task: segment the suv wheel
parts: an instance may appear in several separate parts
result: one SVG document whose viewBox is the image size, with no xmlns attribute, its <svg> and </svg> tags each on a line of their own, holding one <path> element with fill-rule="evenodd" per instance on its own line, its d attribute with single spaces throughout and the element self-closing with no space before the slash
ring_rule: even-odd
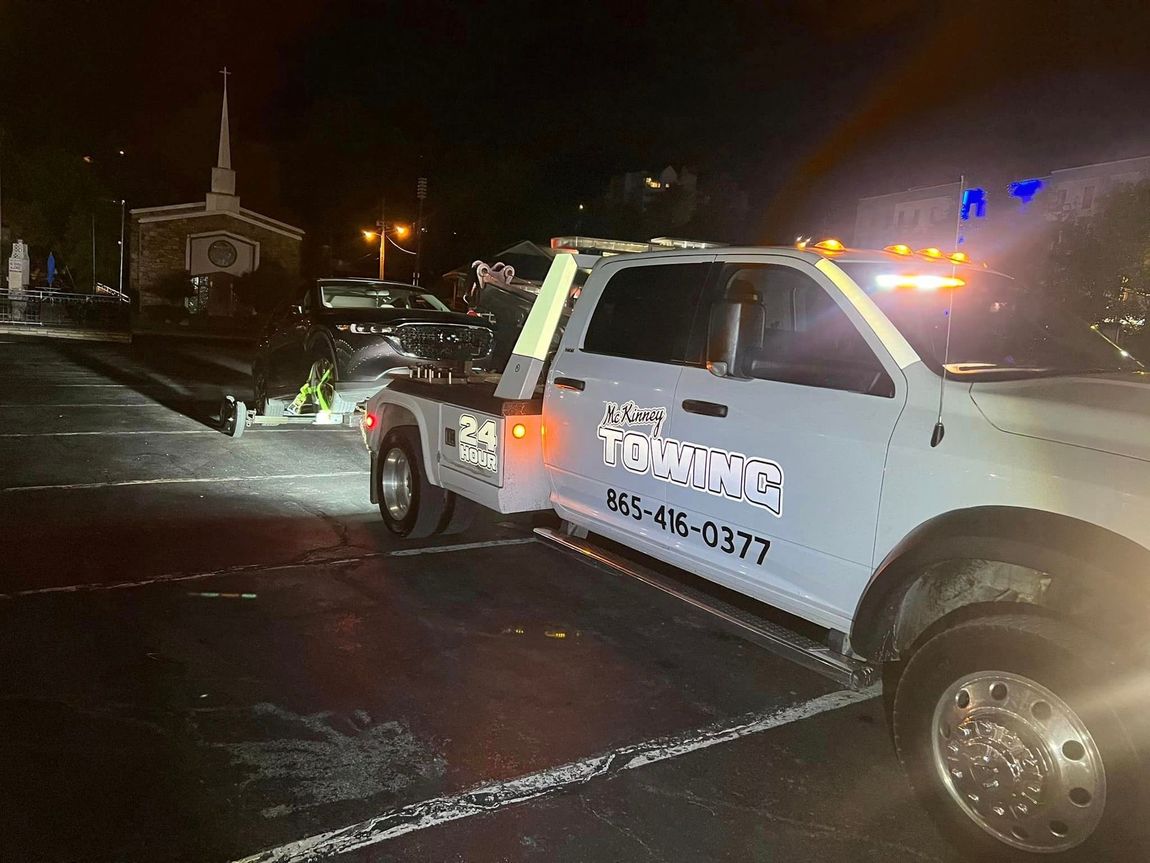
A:
<svg viewBox="0 0 1150 863">
<path fill-rule="evenodd" d="M 1115 675 L 1104 660 L 1102 646 L 1065 624 L 1041 617 L 1005 616 L 966 621 L 933 637 L 911 657 L 899 682 L 892 711 L 896 749 L 914 789 L 940 828 L 975 859 L 1080 861 L 1108 859 L 1115 848 L 1127 855 L 1144 840 L 1136 798 L 1141 794 L 1138 757 L 1117 710 Z M 1122 859 L 1143 859 L 1143 853 Z"/>
<path fill-rule="evenodd" d="M 423 538 L 442 532 L 451 518 L 455 495 L 429 482 L 423 469 L 422 454 L 417 429 L 412 426 L 399 426 L 388 432 L 381 445 L 378 457 L 380 461 L 377 471 L 379 509 L 386 527 L 393 533 L 406 538 Z"/>
</svg>

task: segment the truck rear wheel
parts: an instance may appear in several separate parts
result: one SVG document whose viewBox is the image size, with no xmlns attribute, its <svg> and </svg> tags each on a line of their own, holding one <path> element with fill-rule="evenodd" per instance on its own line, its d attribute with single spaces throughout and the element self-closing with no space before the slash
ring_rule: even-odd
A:
<svg viewBox="0 0 1150 863">
<path fill-rule="evenodd" d="M 394 534 L 408 538 L 422 538 L 441 533 L 450 519 L 454 495 L 428 481 L 424 470 L 418 430 L 413 426 L 397 426 L 387 433 L 379 450 L 378 489 L 379 509 L 386 527 Z"/>
<path fill-rule="evenodd" d="M 1143 790 L 1137 751 L 1130 741 L 1130 731 L 1120 714 L 1118 675 L 1103 659 L 1105 652 L 1093 639 L 1051 619 L 1028 616 L 1000 616 L 963 622 L 934 636 L 911 657 L 898 684 L 893 711 L 895 745 L 915 791 L 940 828 L 974 859 L 1076 861 L 1144 858 L 1147 838 L 1139 811 Z"/>
</svg>

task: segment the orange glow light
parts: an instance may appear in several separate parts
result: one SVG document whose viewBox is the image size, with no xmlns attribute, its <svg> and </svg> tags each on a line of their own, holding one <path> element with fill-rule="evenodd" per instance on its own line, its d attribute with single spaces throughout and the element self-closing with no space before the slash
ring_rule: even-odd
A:
<svg viewBox="0 0 1150 863">
<path fill-rule="evenodd" d="M 919 250 L 918 254 L 921 256 L 929 259 L 938 260 L 942 259 L 943 255 L 940 249 L 933 247 L 930 247 Z"/>
<path fill-rule="evenodd" d="M 890 274 L 882 274 L 875 277 L 875 282 L 878 287 L 885 290 L 904 288 L 926 291 L 931 291 L 946 288 L 960 287 L 966 284 L 963 279 L 930 274 L 914 275 Z"/>
<path fill-rule="evenodd" d="M 913 251 L 910 246 L 900 243 L 884 247 L 884 251 L 901 256 L 910 256 Z"/>
<path fill-rule="evenodd" d="M 949 256 L 949 260 L 953 263 L 958 264 L 965 264 L 970 262 L 970 257 L 963 252 L 958 251 L 953 253 Z"/>
<path fill-rule="evenodd" d="M 521 439 L 525 437 L 526 433 L 526 426 L 522 423 L 515 423 L 512 428 L 512 434 L 514 438 Z"/>
<path fill-rule="evenodd" d="M 831 252 L 842 252 L 845 248 L 842 242 L 836 239 L 828 238 L 815 243 L 813 247 L 822 251 Z"/>
</svg>

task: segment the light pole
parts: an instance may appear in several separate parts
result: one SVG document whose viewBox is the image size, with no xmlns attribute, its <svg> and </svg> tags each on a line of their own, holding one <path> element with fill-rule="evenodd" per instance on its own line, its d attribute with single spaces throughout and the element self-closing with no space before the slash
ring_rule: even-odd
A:
<svg viewBox="0 0 1150 863">
<path fill-rule="evenodd" d="M 380 242 L 379 251 L 379 272 L 378 277 L 381 281 L 385 280 L 386 229 L 385 199 L 381 199 L 381 213 L 378 225 Z"/>
<path fill-rule="evenodd" d="M 420 177 L 417 181 L 417 188 L 418 210 L 416 228 L 416 254 L 413 280 L 413 284 L 420 285 L 421 281 L 421 259 L 422 235 L 424 230 L 423 217 L 423 204 L 427 194 L 428 182 L 426 177 Z"/>
<path fill-rule="evenodd" d="M 119 256 L 118 289 L 122 299 L 124 296 L 124 266 L 125 244 L 125 207 L 126 203 L 125 199 L 120 199 L 121 221 L 121 227 Z"/>
</svg>

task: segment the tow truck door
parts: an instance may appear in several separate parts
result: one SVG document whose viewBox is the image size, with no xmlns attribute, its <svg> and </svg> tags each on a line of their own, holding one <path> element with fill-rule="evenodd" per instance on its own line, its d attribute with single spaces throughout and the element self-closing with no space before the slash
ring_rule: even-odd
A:
<svg viewBox="0 0 1150 863">
<path fill-rule="evenodd" d="M 692 326 L 713 256 L 696 254 L 645 259 L 622 258 L 599 265 L 587 282 L 566 329 L 564 339 L 549 371 L 545 415 L 544 456 L 552 481 L 552 500 L 559 514 L 592 524 L 597 531 L 637 546 L 665 548 L 664 531 L 652 520 L 665 501 L 666 485 L 649 472 L 650 438 L 671 434 L 674 392 L 687 354 Z M 624 447 L 625 434 L 632 448 Z"/>
<path fill-rule="evenodd" d="M 676 392 L 672 425 L 677 439 L 695 445 L 695 471 L 688 483 L 670 486 L 667 505 L 685 513 L 686 535 L 679 531 L 670 539 L 678 564 L 824 625 L 845 631 L 858 595 L 869 577 L 886 455 L 894 427 L 905 400 L 905 377 L 863 318 L 823 272 L 798 257 L 751 255 L 737 257 L 720 256 L 699 321 L 708 330 L 708 354 L 714 359 L 714 342 L 740 342 L 729 357 L 734 365 L 722 378 L 706 368 L 684 367 Z M 741 319 L 733 338 L 725 337 L 733 309 Z M 707 459 L 705 473 L 697 464 Z"/>
</svg>

